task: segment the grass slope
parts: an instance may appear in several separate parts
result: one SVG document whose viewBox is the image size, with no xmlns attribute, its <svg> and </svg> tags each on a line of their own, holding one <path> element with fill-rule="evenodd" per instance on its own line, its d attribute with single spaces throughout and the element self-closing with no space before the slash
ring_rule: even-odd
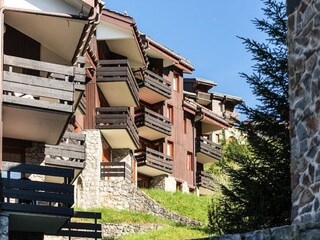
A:
<svg viewBox="0 0 320 240">
<path fill-rule="evenodd" d="M 211 200 L 211 197 L 207 196 L 201 196 L 199 197 L 195 195 L 178 192 L 168 192 L 160 190 L 154 189 L 143 189 L 144 192 L 161 205 L 167 209 L 180 215 L 188 217 L 195 220 L 200 221 L 207 225 L 208 219 L 207 215 L 208 209 L 208 204 Z"/>
</svg>

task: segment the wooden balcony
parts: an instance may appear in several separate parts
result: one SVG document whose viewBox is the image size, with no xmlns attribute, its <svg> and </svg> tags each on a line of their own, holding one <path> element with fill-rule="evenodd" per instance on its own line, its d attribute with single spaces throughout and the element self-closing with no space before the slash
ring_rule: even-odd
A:
<svg viewBox="0 0 320 240">
<path fill-rule="evenodd" d="M 207 163 L 213 163 L 213 162 L 221 160 L 222 155 L 221 152 L 221 145 L 213 142 L 203 137 L 200 137 L 196 138 L 196 153 L 197 161 L 204 164 Z"/>
<path fill-rule="evenodd" d="M 133 73 L 127 60 L 125 59 L 119 59 L 117 60 L 100 60 L 99 63 L 100 67 L 97 68 L 97 84 L 99 88 L 108 102 L 111 107 L 125 106 L 132 107 L 137 107 L 139 104 L 139 88 Z"/>
<path fill-rule="evenodd" d="M 211 174 L 203 172 L 204 171 L 198 171 L 200 172 L 196 172 L 196 183 L 199 190 L 200 195 L 210 195 L 213 193 L 214 189 L 214 180 L 211 175 Z"/>
<path fill-rule="evenodd" d="M 132 169 L 130 165 L 124 162 L 101 162 L 101 179 L 119 178 L 128 179 L 129 181 L 133 181 Z"/>
<path fill-rule="evenodd" d="M 171 124 L 170 120 L 166 117 L 151 110 L 146 108 L 140 108 L 135 111 L 135 123 L 138 128 L 139 134 L 139 136 L 149 140 L 151 141 L 166 137 L 171 135 Z"/>
<path fill-rule="evenodd" d="M 84 80 L 84 69 L 27 59 L 4 55 L 4 61 L 3 84 L 3 111 L 4 137 L 34 141 L 43 142 L 50 144 L 58 144 L 67 124 L 75 109 L 77 104 L 74 104 L 76 96 L 75 92 L 80 89 L 79 87 Z"/>
<path fill-rule="evenodd" d="M 70 220 L 62 226 L 64 227 L 54 234 L 50 234 L 54 236 L 67 237 L 70 239 L 75 238 L 84 238 L 101 239 L 102 237 L 102 231 L 101 233 L 102 228 L 100 223 L 97 221 L 101 219 L 101 213 L 93 212 L 85 212 L 75 211 L 74 214 Z"/>
<path fill-rule="evenodd" d="M 103 107 L 96 109 L 97 113 L 96 118 L 96 128 L 100 130 L 102 134 L 112 148 L 118 149 L 121 148 L 137 149 L 139 145 L 139 137 L 138 132 L 136 126 L 130 116 L 129 108 L 125 107 Z"/>
<path fill-rule="evenodd" d="M 196 102 L 200 104 L 205 106 L 211 103 L 211 95 L 210 93 L 198 92 L 196 94 Z"/>
<path fill-rule="evenodd" d="M 144 75 L 144 79 L 139 82 L 138 84 L 140 88 L 139 93 L 139 95 L 140 99 L 148 103 L 152 104 L 167 100 L 171 98 L 171 82 L 152 72 L 148 70 L 145 70 Z"/>
<path fill-rule="evenodd" d="M 42 232 L 45 233 L 54 233 L 58 231 L 68 219 L 73 216 L 73 210 L 71 207 L 74 202 L 74 191 L 73 187 L 70 183 L 74 172 L 70 169 L 57 168 L 35 165 L 13 163 L 3 162 L 2 183 L 1 189 L 2 199 L 2 213 L 9 215 L 10 231 Z M 47 177 L 54 177 L 61 178 L 63 183 L 60 184 L 47 181 Z M 28 179 L 23 178 L 26 174 L 31 175 Z"/>
<path fill-rule="evenodd" d="M 66 132 L 61 140 L 59 145 L 45 145 L 45 165 L 50 166 L 69 168 L 74 169 L 74 175 L 73 179 L 76 179 L 83 169 L 85 165 L 85 135 L 80 133 Z"/>
<path fill-rule="evenodd" d="M 173 170 L 173 165 L 172 158 L 168 156 L 167 156 L 160 152 L 152 149 L 150 148 L 143 148 L 145 149 L 140 149 L 135 151 L 135 158 L 137 162 L 138 169 L 138 173 L 141 173 L 145 175 L 154 177 L 155 176 L 166 174 L 172 174 Z"/>
</svg>

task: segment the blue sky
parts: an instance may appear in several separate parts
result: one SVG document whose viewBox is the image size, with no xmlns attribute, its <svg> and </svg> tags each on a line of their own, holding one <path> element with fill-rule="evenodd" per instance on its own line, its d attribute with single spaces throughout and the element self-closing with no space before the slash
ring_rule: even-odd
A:
<svg viewBox="0 0 320 240">
<path fill-rule="evenodd" d="M 248 84 L 243 79 L 239 77 L 239 72 L 251 73 L 251 67 L 253 63 L 250 54 L 246 52 L 240 40 L 235 36 L 240 36 L 252 38 L 256 40 L 263 41 L 265 36 L 256 29 L 251 21 L 255 18 L 261 18 L 263 3 L 259 0 L 225 0 L 221 1 L 217 0 L 163 0 L 159 1 L 145 0 L 106 0 L 106 7 L 112 10 L 123 13 L 125 11 L 134 18 L 140 30 L 162 44 L 178 53 L 192 62 L 196 70 L 191 76 L 202 77 L 218 83 L 214 90 L 220 92 L 242 97 L 249 106 L 253 106 L 257 103 Z"/>
</svg>

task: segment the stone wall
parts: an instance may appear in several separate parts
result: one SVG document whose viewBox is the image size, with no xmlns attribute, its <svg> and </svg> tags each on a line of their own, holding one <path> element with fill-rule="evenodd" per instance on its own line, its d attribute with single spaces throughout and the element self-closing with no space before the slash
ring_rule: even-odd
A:
<svg viewBox="0 0 320 240">
<path fill-rule="evenodd" d="M 87 130 L 83 133 L 86 135 L 86 156 L 85 167 L 80 175 L 74 184 L 75 186 L 75 202 L 78 207 L 86 208 L 90 208 L 97 207 L 101 206 L 100 201 L 100 191 L 99 187 L 100 181 L 100 164 L 102 157 L 102 148 L 100 130 Z"/>
<path fill-rule="evenodd" d="M 176 190 L 176 181 L 174 177 L 165 175 L 163 175 L 154 177 L 153 178 L 151 181 L 150 186 L 152 188 L 164 190 L 170 192 L 175 192 Z"/>
<path fill-rule="evenodd" d="M 289 226 L 285 226 L 274 228 L 256 231 L 248 233 L 229 235 L 220 236 L 216 237 L 202 238 L 202 240 L 315 240 L 320 239 L 320 224 L 309 223 L 307 224 L 293 225 Z"/>
<path fill-rule="evenodd" d="M 7 216 L 4 216 L 0 215 L 0 240 L 9 240 L 9 220 Z"/>
<path fill-rule="evenodd" d="M 291 169 L 292 177 L 291 181 L 292 189 L 292 219 L 293 223 L 320 221 L 319 204 L 320 196 L 319 192 L 320 180 L 320 131 L 319 127 L 320 101 L 320 93 L 319 95 L 320 84 L 320 0 L 308 0 L 300 1 L 288 0 L 288 34 L 289 56 L 288 60 L 289 68 L 289 96 L 291 115 Z"/>
<path fill-rule="evenodd" d="M 103 181 L 100 182 L 100 203 L 99 207 L 108 207 L 116 209 L 123 209 L 135 211 L 144 212 L 150 213 L 154 215 L 163 217 L 187 225 L 198 226 L 202 223 L 195 221 L 191 220 L 187 218 L 171 212 L 167 210 L 160 205 L 139 189 L 127 179 L 117 179 L 119 180 Z"/>
<path fill-rule="evenodd" d="M 100 179 L 100 164 L 102 157 L 102 153 L 101 136 L 99 130 L 86 130 L 86 166 L 75 183 L 76 206 L 86 209 L 91 208 L 96 208 L 107 207 L 117 209 L 123 209 L 150 213 L 155 215 L 164 217 L 188 225 L 201 225 L 201 223 L 173 213 L 165 209 L 135 186 L 130 180 L 122 178 L 123 177 Z M 132 157 L 129 150 L 121 150 L 113 151 L 113 157 L 115 161 L 128 161 Z M 170 186 L 175 192 L 176 184 L 174 177 L 163 177 L 158 180 L 165 186 Z M 189 190 L 187 183 L 184 189 Z"/>
<path fill-rule="evenodd" d="M 103 223 L 102 226 L 102 237 L 105 238 L 112 238 L 110 239 L 121 237 L 121 236 L 135 234 L 144 233 L 148 231 L 156 230 L 164 228 L 163 227 L 163 226 L 155 224 L 117 224 Z M 69 238 L 67 237 L 45 236 L 44 240 L 69 240 Z M 72 240 L 87 240 L 87 238 L 77 238 L 73 237 Z"/>
<path fill-rule="evenodd" d="M 160 225 L 152 224 L 103 224 L 102 227 L 102 236 L 105 238 L 117 238 L 126 235 L 144 233 L 148 231 L 156 230 L 164 228 Z"/>
</svg>

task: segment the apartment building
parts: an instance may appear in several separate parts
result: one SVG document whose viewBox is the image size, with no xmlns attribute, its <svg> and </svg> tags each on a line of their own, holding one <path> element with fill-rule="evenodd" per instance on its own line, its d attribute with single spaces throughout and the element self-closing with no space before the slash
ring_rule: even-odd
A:
<svg viewBox="0 0 320 240">
<path fill-rule="evenodd" d="M 92 0 L 80 1 L 69 0 L 45 1 L 21 0 L 0 1 L 1 6 L 0 35 L 3 36 L 0 46 L 1 103 L 1 156 L 0 160 L 1 172 L 1 209 L 0 213 L 1 227 L 1 239 L 43 239 L 44 235 L 79 236 L 97 238 L 101 237 L 101 228 L 96 221 L 100 214 L 76 212 L 73 208 L 74 198 L 74 188 L 72 184 L 84 167 L 85 155 L 85 135 L 75 133 L 71 120 L 75 114 L 81 114 L 81 97 L 85 89 L 86 75 L 83 57 L 93 36 L 99 17 L 102 6 L 101 2 Z M 71 218 L 93 218 L 93 224 L 79 224 L 70 222 Z"/>
<path fill-rule="evenodd" d="M 101 144 L 101 149 L 94 144 L 92 152 L 96 153 L 94 166 L 99 165 L 100 172 L 88 171 L 81 176 L 80 193 L 82 199 L 91 192 L 96 192 L 103 187 L 96 186 L 90 190 L 83 191 L 83 185 L 98 185 L 102 182 L 124 177 L 130 180 L 140 188 L 159 188 L 169 191 L 197 192 L 199 194 L 208 194 L 213 191 L 211 176 L 205 173 L 203 165 L 217 161 L 221 158 L 221 145 L 211 137 L 213 133 L 229 128 L 231 118 L 225 115 L 225 110 L 216 110 L 216 104 L 227 107 L 229 112 L 234 114 L 234 106 L 239 103 L 238 98 L 233 105 L 225 95 L 221 99 L 208 91 L 216 84 L 210 81 L 197 78 L 193 79 L 184 78 L 184 74 L 191 74 L 194 69 L 193 65 L 185 58 L 166 47 L 150 37 L 140 33 L 132 17 L 109 10 L 104 9 L 101 16 L 101 20 L 97 28 L 97 32 L 88 52 L 90 59 L 89 67 L 95 72 L 86 86 L 86 116 L 77 119 L 76 124 L 81 130 L 96 129 L 99 133 L 95 134 L 96 142 Z M 91 193 L 92 201 L 96 198 Z"/>
<path fill-rule="evenodd" d="M 204 164 L 218 161 L 221 157 L 221 148 L 218 142 L 213 142 L 212 134 L 231 125 L 225 110 L 216 111 L 215 104 L 222 104 L 232 112 L 237 103 L 232 97 L 208 92 L 214 83 L 198 79 L 184 79 L 185 75 L 193 73 L 194 67 L 188 60 L 146 35 L 140 34 L 133 18 L 105 9 L 100 1 L 57 0 L 53 1 L 10 0 L 1 2 L 2 12 L 0 32 L 3 37 L 1 48 L 2 105 L 1 153 L 2 191 L 0 218 L 3 232 L 9 232 L 6 239 L 43 239 L 44 235 L 92 237 L 101 237 L 101 227 L 97 222 L 100 214 L 77 212 L 72 208 L 75 201 L 80 207 L 86 202 L 98 207 L 108 199 L 103 194 L 107 182 L 124 177 L 130 184 L 143 188 L 159 188 L 169 191 L 195 192 L 199 194 L 208 194 L 212 191 L 211 176 L 204 173 Z M 91 219 L 93 223 L 77 224 L 69 219 L 78 217 Z"/>
</svg>

